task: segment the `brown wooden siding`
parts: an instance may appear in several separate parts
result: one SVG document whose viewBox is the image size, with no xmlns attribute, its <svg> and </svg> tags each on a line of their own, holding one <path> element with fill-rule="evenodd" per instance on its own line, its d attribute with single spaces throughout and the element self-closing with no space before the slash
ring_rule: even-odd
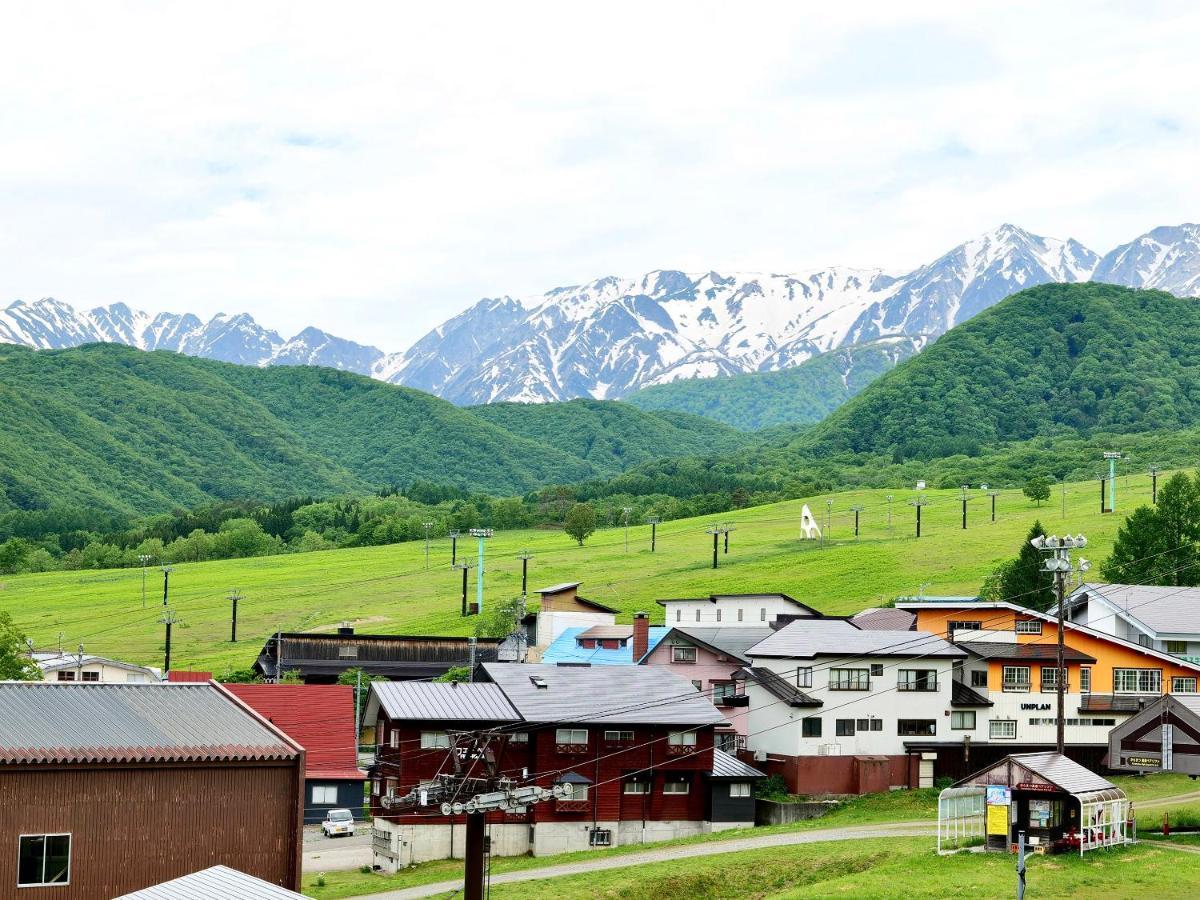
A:
<svg viewBox="0 0 1200 900">
<path fill-rule="evenodd" d="M 126 767 L 24 767 L 0 770 L 0 897 L 36 896 L 37 900 L 103 900 L 221 863 L 292 890 L 299 888 L 302 758 L 283 764 L 226 764 Z M 19 834 L 64 833 L 72 834 L 70 886 L 16 890 L 17 843 Z"/>
</svg>

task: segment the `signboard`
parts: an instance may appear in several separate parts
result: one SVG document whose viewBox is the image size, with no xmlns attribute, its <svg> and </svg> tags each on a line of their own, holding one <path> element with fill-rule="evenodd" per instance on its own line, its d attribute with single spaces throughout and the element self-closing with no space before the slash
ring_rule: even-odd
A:
<svg viewBox="0 0 1200 900">
<path fill-rule="evenodd" d="M 1019 708 L 1023 711 L 1047 711 L 1051 708 L 1049 703 L 1022 703 Z"/>
<path fill-rule="evenodd" d="M 1026 783 L 1025 782 L 1017 784 L 1016 788 L 1023 791 L 1038 792 L 1047 792 L 1056 793 L 1059 789 L 1052 785 L 1041 783 Z"/>
<path fill-rule="evenodd" d="M 1011 800 L 1011 793 L 1010 788 L 1004 785 L 988 785 L 986 788 L 986 803 L 988 806 L 997 805 L 1008 806 Z"/>
<path fill-rule="evenodd" d="M 1162 740 L 1162 768 L 1165 770 L 1173 770 L 1173 724 L 1161 724 Z"/>
<path fill-rule="evenodd" d="M 1129 766 L 1148 768 L 1162 768 L 1161 762 L 1158 758 L 1145 756 L 1128 756 L 1124 759 Z"/>
<path fill-rule="evenodd" d="M 1006 805 L 988 805 L 986 825 L 988 835 L 997 835 L 1008 836 L 1009 812 L 1009 807 Z"/>
</svg>

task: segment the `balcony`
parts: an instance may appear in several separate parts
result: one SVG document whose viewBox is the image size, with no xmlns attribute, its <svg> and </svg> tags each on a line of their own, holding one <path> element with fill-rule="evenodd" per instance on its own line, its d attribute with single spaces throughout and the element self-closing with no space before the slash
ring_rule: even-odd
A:
<svg viewBox="0 0 1200 900">
<path fill-rule="evenodd" d="M 556 743 L 556 752 L 563 754 L 586 754 L 589 748 L 589 744 L 569 743 Z"/>
<path fill-rule="evenodd" d="M 683 756 L 694 753 L 699 749 L 695 744 L 667 744 L 667 756 Z"/>
<path fill-rule="evenodd" d="M 738 694 L 736 695 L 727 695 L 714 698 L 715 705 L 723 707 L 748 707 L 749 703 L 749 696 L 745 694 Z"/>
<path fill-rule="evenodd" d="M 940 687 L 936 679 L 931 681 L 926 680 L 898 683 L 897 690 L 901 692 L 937 692 Z"/>
<path fill-rule="evenodd" d="M 556 799 L 554 809 L 559 812 L 586 813 L 590 811 L 590 801 L 586 799 Z"/>
</svg>

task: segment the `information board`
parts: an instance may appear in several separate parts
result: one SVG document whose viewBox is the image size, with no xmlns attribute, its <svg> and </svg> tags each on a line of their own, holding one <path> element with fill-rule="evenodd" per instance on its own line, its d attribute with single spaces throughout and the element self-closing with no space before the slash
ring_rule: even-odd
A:
<svg viewBox="0 0 1200 900">
<path fill-rule="evenodd" d="M 1007 836 L 1009 829 L 1009 807 L 1006 805 L 987 805 L 987 834 Z"/>
</svg>

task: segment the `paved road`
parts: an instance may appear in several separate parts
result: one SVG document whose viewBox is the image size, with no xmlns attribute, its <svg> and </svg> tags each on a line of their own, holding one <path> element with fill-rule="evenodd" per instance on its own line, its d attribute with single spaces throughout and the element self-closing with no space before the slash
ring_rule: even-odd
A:
<svg viewBox="0 0 1200 900">
<path fill-rule="evenodd" d="M 305 826 L 303 844 L 302 871 L 306 873 L 339 871 L 357 869 L 372 862 L 370 824 L 359 823 L 353 836 L 332 838 L 325 837 L 318 826 Z"/>
<path fill-rule="evenodd" d="M 1135 812 L 1144 809 L 1155 808 L 1183 803 L 1200 802 L 1200 790 L 1188 793 L 1145 801 L 1134 801 Z"/>
<path fill-rule="evenodd" d="M 609 856 L 572 863 L 493 875 L 490 882 L 495 885 L 552 878 L 673 860 L 722 854 L 763 848 L 804 844 L 816 842 L 849 840 L 887 836 L 921 836 L 935 834 L 936 823 L 927 820 L 845 828 L 816 829 L 805 831 L 773 834 L 734 840 L 722 840 Z M 359 900 L 414 900 L 460 891 L 463 884 L 460 879 L 362 896 Z"/>
</svg>

